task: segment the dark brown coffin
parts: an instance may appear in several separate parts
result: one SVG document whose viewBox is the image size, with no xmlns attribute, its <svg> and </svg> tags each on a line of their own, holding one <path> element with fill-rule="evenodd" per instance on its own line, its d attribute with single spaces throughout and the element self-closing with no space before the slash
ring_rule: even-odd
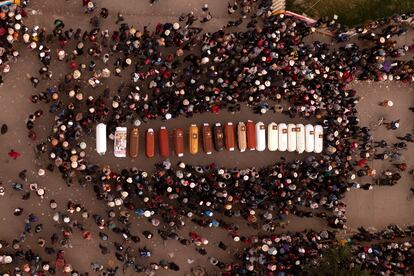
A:
<svg viewBox="0 0 414 276">
<path fill-rule="evenodd" d="M 211 154 L 213 150 L 213 136 L 211 128 L 209 124 L 208 123 L 204 123 L 202 130 L 203 149 L 206 154 Z"/>
<path fill-rule="evenodd" d="M 213 128 L 214 146 L 217 152 L 218 151 L 222 151 L 224 148 L 224 137 L 223 128 L 220 123 L 216 123 Z"/>
<path fill-rule="evenodd" d="M 224 127 L 225 145 L 226 149 L 230 151 L 234 151 L 235 147 L 235 131 L 233 123 L 229 122 L 227 123 L 226 123 Z"/>
</svg>

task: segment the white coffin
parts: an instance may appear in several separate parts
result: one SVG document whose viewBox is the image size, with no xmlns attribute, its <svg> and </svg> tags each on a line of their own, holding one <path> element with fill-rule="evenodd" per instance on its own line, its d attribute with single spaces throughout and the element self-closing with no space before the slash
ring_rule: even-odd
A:
<svg viewBox="0 0 414 276">
<path fill-rule="evenodd" d="M 290 152 L 296 151 L 297 146 L 296 131 L 296 125 L 294 124 L 289 124 L 287 125 L 288 133 L 287 150 Z"/>
<path fill-rule="evenodd" d="M 278 125 L 278 135 L 279 137 L 278 150 L 283 152 L 287 150 L 288 142 L 288 134 L 287 125 L 284 123 L 282 123 Z"/>
<path fill-rule="evenodd" d="M 315 147 L 315 139 L 314 130 L 314 126 L 310 124 L 307 124 L 305 127 L 305 151 L 311 153 L 309 152 L 313 152 Z"/>
<path fill-rule="evenodd" d="M 255 127 L 256 129 L 256 150 L 259 151 L 264 151 L 266 148 L 266 128 L 263 122 L 258 122 Z"/>
<path fill-rule="evenodd" d="M 273 122 L 268 125 L 268 130 L 267 135 L 268 133 L 268 139 L 267 144 L 268 142 L 268 147 L 269 151 L 274 151 L 278 150 L 278 138 L 279 140 L 278 133 L 278 127 L 276 123 L 274 122 Z"/>
<path fill-rule="evenodd" d="M 315 141 L 315 145 L 314 152 L 317 153 L 321 153 L 323 150 L 323 128 L 321 125 L 317 125 L 314 127 Z"/>
<path fill-rule="evenodd" d="M 305 128 L 303 124 L 297 124 L 296 127 L 296 151 L 299 153 L 303 153 L 305 150 Z"/>
<path fill-rule="evenodd" d="M 106 125 L 102 123 L 99 123 L 96 127 L 96 150 L 99 155 L 105 155 L 105 154 L 107 150 L 107 142 Z"/>
</svg>

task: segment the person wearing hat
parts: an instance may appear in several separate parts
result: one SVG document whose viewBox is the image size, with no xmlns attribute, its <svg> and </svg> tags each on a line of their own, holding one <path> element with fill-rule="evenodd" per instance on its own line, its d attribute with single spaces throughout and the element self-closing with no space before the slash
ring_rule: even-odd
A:
<svg viewBox="0 0 414 276">
<path fill-rule="evenodd" d="M 86 5 L 86 8 L 85 13 L 93 13 L 96 7 L 96 3 L 95 5 L 94 1 L 88 1 Z"/>
</svg>

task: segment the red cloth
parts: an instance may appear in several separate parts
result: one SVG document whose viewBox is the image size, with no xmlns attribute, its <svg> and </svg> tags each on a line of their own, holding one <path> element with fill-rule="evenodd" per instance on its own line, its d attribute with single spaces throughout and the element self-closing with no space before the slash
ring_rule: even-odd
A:
<svg viewBox="0 0 414 276">
<path fill-rule="evenodd" d="M 21 154 L 19 152 L 12 150 L 8 153 L 9 157 L 10 157 L 14 159 L 15 160 L 19 157 L 20 157 Z"/>
<path fill-rule="evenodd" d="M 213 114 L 214 113 L 218 113 L 220 111 L 220 107 L 216 105 L 217 106 L 213 106 L 211 110 Z"/>
<path fill-rule="evenodd" d="M 83 231 L 82 237 L 83 235 L 83 239 L 90 240 L 92 239 L 92 235 L 89 231 L 85 231 L 84 233 Z"/>
<path fill-rule="evenodd" d="M 351 150 L 353 150 L 357 149 L 359 145 L 358 144 L 357 142 L 352 142 L 351 145 Z"/>
<path fill-rule="evenodd" d="M 77 68 L 78 66 L 76 62 L 72 60 L 72 61 L 69 62 L 69 65 L 72 70 L 78 69 Z"/>
<path fill-rule="evenodd" d="M 363 167 L 367 164 L 367 160 L 366 159 L 362 159 L 358 161 L 358 165 L 359 167 Z"/>
</svg>

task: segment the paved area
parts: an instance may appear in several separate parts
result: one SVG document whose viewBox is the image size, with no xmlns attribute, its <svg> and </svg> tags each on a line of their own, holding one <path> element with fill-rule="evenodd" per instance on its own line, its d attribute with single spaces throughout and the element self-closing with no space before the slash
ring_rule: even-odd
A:
<svg viewBox="0 0 414 276">
<path fill-rule="evenodd" d="M 13 216 L 13 209 L 19 206 L 25 208 L 25 213 L 34 212 L 39 215 L 46 229 L 55 229 L 52 219 L 53 213 L 48 207 L 49 200 L 53 198 L 59 203 L 59 209 L 63 211 L 68 200 L 84 204 L 88 210 L 102 210 L 101 202 L 96 201 L 92 190 L 78 187 L 67 188 L 57 173 L 46 173 L 45 177 L 28 174 L 29 182 L 36 182 L 47 189 L 47 196 L 40 200 L 34 195 L 26 203 L 21 200 L 22 194 L 11 191 L 11 182 L 17 180 L 18 172 L 25 168 L 30 172 L 36 172 L 43 164 L 42 160 L 35 157 L 32 143 L 26 137 L 25 121 L 28 113 L 33 112 L 42 106 L 32 104 L 29 98 L 33 90 L 25 73 L 38 70 L 39 64 L 35 56 L 24 53 L 7 77 L 6 83 L 0 90 L 0 121 L 9 124 L 9 133 L 5 136 L 0 136 L 0 180 L 6 185 L 6 196 L 0 198 L 0 219 L 3 226 L 0 235 L 0 239 L 16 239 L 23 227 L 23 221 Z M 376 187 L 371 191 L 356 190 L 348 193 L 345 199 L 348 206 L 347 212 L 349 227 L 355 228 L 361 225 L 379 228 L 391 223 L 409 224 L 414 222 L 413 216 L 414 200 L 407 201 L 408 188 L 413 185 L 413 180 L 406 173 L 398 185 L 391 187 Z M 157 22 L 172 21 L 185 12 L 194 11 L 197 15 L 204 3 L 208 2 L 214 18 L 207 26 L 207 30 L 214 30 L 224 25 L 227 21 L 226 1 L 180 0 L 160 0 L 160 4 L 150 6 L 146 0 L 134 1 L 119 1 L 101 0 L 98 6 L 109 8 L 110 15 L 103 27 L 114 25 L 116 13 L 121 10 L 126 20 L 140 28 L 146 24 L 153 28 Z M 374 133 L 376 138 L 393 141 L 392 136 L 410 131 L 413 126 L 412 113 L 407 109 L 414 104 L 413 88 L 401 84 L 383 83 L 362 83 L 352 84 L 363 98 L 359 105 L 361 123 L 365 125 L 383 115 L 390 119 L 401 119 L 402 127 L 394 133 L 381 128 Z M 39 0 L 33 2 L 31 8 L 40 11 L 41 15 L 32 16 L 27 22 L 31 24 L 42 24 L 51 29 L 54 19 L 59 18 L 63 19 L 68 27 L 87 27 L 89 17 L 83 14 L 82 1 L 69 1 L 59 0 L 53 1 Z M 206 157 L 203 153 L 196 156 L 185 155 L 184 161 L 196 164 L 205 164 L 214 162 L 227 166 L 236 166 L 240 167 L 268 165 L 279 159 L 282 154 L 266 152 L 227 153 L 223 152 Z M 173 241 L 165 243 L 156 237 L 152 240 L 140 242 L 142 247 L 145 243 L 154 248 L 156 261 L 162 258 L 172 259 L 180 265 L 182 274 L 189 273 L 191 268 L 198 265 L 206 265 L 208 259 L 194 254 L 194 247 L 184 247 Z M 88 271 L 90 262 L 96 260 L 108 264 L 112 263 L 113 254 L 107 259 L 101 256 L 98 248 L 99 238 L 95 237 L 89 242 L 83 241 L 79 232 L 74 235 L 73 248 L 66 251 L 68 261 L 81 271 Z M 270 112 L 264 116 L 253 115 L 247 107 L 241 113 L 233 114 L 225 112 L 215 115 L 207 114 L 197 115 L 192 119 L 179 119 L 168 122 L 167 127 L 171 129 L 176 126 L 185 127 L 192 123 L 237 121 L 249 119 L 271 122 L 292 122 L 287 118 Z M 89 157 L 100 164 L 107 163 L 115 167 L 138 166 L 149 169 L 160 159 L 155 158 L 149 162 L 144 158 L 117 160 L 108 152 L 104 160 L 95 153 Z M 324 222 L 318 219 L 301 219 L 290 216 L 289 230 L 300 230 L 308 228 L 320 229 L 324 228 Z M 229 238 L 224 231 L 220 230 L 205 234 L 212 243 L 222 240 L 226 243 L 230 243 Z M 41 136 L 46 136 L 53 118 L 45 116 L 35 127 L 42 130 Z M 133 229 L 140 232 L 151 229 L 146 221 L 133 219 Z M 385 99 L 394 100 L 394 107 L 387 109 L 378 106 L 378 102 Z M 411 144 L 406 155 L 406 162 L 412 167 L 414 163 L 413 148 Z M 11 160 L 6 153 L 11 149 L 18 150 L 22 155 L 18 160 Z M 214 252 L 215 256 L 225 259 L 232 257 L 232 251 L 226 252 Z M 380 170 L 392 164 L 386 162 L 377 162 L 373 165 Z M 36 239 L 30 238 L 26 246 L 38 248 L 35 244 Z M 151 122 L 148 127 L 158 128 L 162 122 Z M 283 155 L 289 159 L 298 157 L 292 153 Z M 51 233 L 47 230 L 42 235 L 47 238 Z M 190 266 L 186 261 L 190 258 L 195 260 Z M 54 83 L 41 83 L 43 88 Z M 93 148 L 93 138 L 87 143 Z M 208 275 L 215 275 L 216 271 L 210 271 Z M 60 76 L 58 70 L 54 76 Z M 173 164 L 178 159 L 172 158 Z"/>
<path fill-rule="evenodd" d="M 414 221 L 412 213 L 414 206 L 414 200 L 407 200 L 407 196 L 410 188 L 414 186 L 414 177 L 404 173 L 402 178 L 397 185 L 391 187 L 377 186 L 372 190 L 368 191 L 358 190 L 352 191 L 346 194 L 347 212 L 349 220 L 349 227 L 354 228 L 361 226 L 371 226 L 380 228 L 392 223 L 403 225 L 412 224 Z M 352 85 L 363 98 L 360 102 L 358 107 L 360 114 L 361 125 L 369 125 L 373 122 L 376 122 L 380 116 L 384 116 L 387 121 L 401 119 L 401 127 L 395 131 L 386 130 L 384 125 L 373 132 L 374 140 L 378 141 L 384 139 L 390 144 L 397 142 L 396 136 L 404 136 L 404 134 L 410 132 L 414 126 L 413 121 L 413 113 L 407 109 L 414 104 L 413 87 L 397 83 L 373 83 L 359 82 Z M 413 144 L 409 143 L 407 151 L 403 154 L 404 158 L 403 162 L 409 164 L 409 169 L 413 169 L 414 160 L 412 153 L 414 149 Z M 379 173 L 386 169 L 393 167 L 391 162 L 375 160 L 373 165 Z M 390 108 L 380 107 L 378 103 L 387 99 L 392 100 L 395 105 Z"/>
</svg>

